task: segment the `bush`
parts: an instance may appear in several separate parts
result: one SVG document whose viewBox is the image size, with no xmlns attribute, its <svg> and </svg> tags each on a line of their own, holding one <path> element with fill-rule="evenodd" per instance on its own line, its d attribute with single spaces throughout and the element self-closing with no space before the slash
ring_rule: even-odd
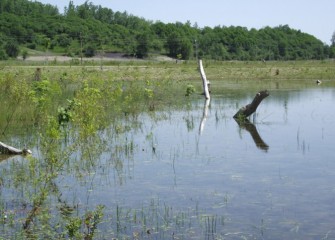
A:
<svg viewBox="0 0 335 240">
<path fill-rule="evenodd" d="M 4 49 L 0 49 L 0 60 L 7 60 L 8 59 L 8 55 L 6 53 Z"/>
<path fill-rule="evenodd" d="M 95 56 L 96 51 L 95 48 L 91 47 L 93 46 L 88 46 L 85 50 L 84 48 L 84 53 L 85 57 L 91 57 Z"/>
<path fill-rule="evenodd" d="M 9 57 L 16 58 L 19 54 L 19 47 L 17 43 L 13 42 L 7 42 L 5 46 L 5 50 L 7 54 Z"/>
</svg>

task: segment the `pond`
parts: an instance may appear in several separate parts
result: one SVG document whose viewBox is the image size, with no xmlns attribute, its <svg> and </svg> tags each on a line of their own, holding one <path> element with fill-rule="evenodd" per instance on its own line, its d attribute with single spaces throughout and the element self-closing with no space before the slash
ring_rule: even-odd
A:
<svg viewBox="0 0 335 240">
<path fill-rule="evenodd" d="M 335 228 L 333 222 L 335 215 L 335 168 L 334 153 L 335 131 L 335 115 L 333 104 L 335 100 L 335 88 L 327 86 L 327 82 L 319 86 L 310 84 L 309 88 L 273 88 L 270 92 L 270 96 L 264 99 L 248 123 L 238 124 L 232 117 L 240 107 L 251 102 L 256 92 L 228 93 L 214 94 L 208 106 L 201 96 L 185 103 L 185 107 L 181 109 L 171 107 L 167 110 L 139 114 L 133 119 L 126 118 L 124 122 L 131 121 L 130 126 L 136 123 L 137 127 L 121 134 L 111 136 L 112 129 L 107 129 L 99 134 L 105 149 L 87 166 L 81 166 L 85 171 L 76 171 L 72 169 L 62 170 L 55 182 L 63 202 L 76 206 L 77 214 L 100 204 L 104 206 L 104 218 L 98 228 L 97 239 L 212 239 L 335 239 Z M 13 199 L 22 197 L 19 191 L 15 191 L 10 188 L 1 188 L 2 206 L 8 211 L 17 208 Z M 9 171 L 16 165 L 25 164 L 23 159 L 16 157 L 0 163 L 1 171 Z M 115 141 L 119 143 L 118 148 L 114 146 Z M 75 153 L 71 161 L 76 161 Z M 68 164 L 74 168 L 79 166 Z M 9 231 L 5 237 L 13 233 Z"/>
</svg>

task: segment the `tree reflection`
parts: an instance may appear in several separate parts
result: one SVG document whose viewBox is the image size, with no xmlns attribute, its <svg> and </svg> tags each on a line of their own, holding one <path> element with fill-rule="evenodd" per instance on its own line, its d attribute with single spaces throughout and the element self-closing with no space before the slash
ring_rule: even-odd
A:
<svg viewBox="0 0 335 240">
<path fill-rule="evenodd" d="M 210 103 L 210 99 L 206 99 L 204 103 L 203 111 L 203 115 L 200 123 L 199 130 L 199 134 L 201 135 L 204 129 L 205 123 L 207 119 L 208 115 L 208 111 Z"/>
<path fill-rule="evenodd" d="M 257 147 L 267 152 L 268 151 L 269 147 L 263 140 L 259 134 L 255 125 L 248 120 L 248 119 L 239 120 L 234 118 L 237 123 L 241 129 L 244 129 L 249 132 L 253 139 Z"/>
<path fill-rule="evenodd" d="M 13 158 L 17 157 L 18 156 L 6 154 L 0 154 L 0 162 Z"/>
</svg>

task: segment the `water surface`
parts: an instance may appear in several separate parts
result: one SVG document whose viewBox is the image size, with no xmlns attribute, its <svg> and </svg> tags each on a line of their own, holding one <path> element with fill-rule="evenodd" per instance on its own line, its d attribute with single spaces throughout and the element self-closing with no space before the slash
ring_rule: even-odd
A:
<svg viewBox="0 0 335 240">
<path fill-rule="evenodd" d="M 181 109 L 171 108 L 165 111 L 140 114 L 136 119 L 139 127 L 118 136 L 109 142 L 108 129 L 100 134 L 107 148 L 86 171 L 81 171 L 80 178 L 77 171 L 63 171 L 56 183 L 62 193 L 65 201 L 87 208 L 101 204 L 105 206 L 105 218 L 100 227 L 99 238 L 117 237 L 121 239 L 129 237 L 155 239 L 170 239 L 174 237 L 182 239 L 335 239 L 335 229 L 333 222 L 335 215 L 335 168 L 334 153 L 335 131 L 335 114 L 333 105 L 335 98 L 335 88 L 319 86 L 300 89 L 274 89 L 270 91 L 270 96 L 263 101 L 248 124 L 238 124 L 232 117 L 241 106 L 250 103 L 255 93 L 241 94 L 239 98 L 234 94 L 213 95 L 208 106 L 202 97 L 196 97 L 190 102 L 185 100 L 185 107 Z M 10 168 L 11 161 L 3 161 L 0 168 Z M 115 146 L 116 142 L 125 147 L 118 152 Z"/>
</svg>

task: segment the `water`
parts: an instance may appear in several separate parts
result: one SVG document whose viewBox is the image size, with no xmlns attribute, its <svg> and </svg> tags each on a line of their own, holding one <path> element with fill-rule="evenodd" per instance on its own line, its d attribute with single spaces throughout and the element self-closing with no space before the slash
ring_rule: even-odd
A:
<svg viewBox="0 0 335 240">
<path fill-rule="evenodd" d="M 186 239 L 335 239 L 335 228 L 333 224 L 335 213 L 335 163 L 334 159 L 335 125 L 335 114 L 333 105 L 335 98 L 335 89 L 318 86 L 306 89 L 296 89 L 272 90 L 269 97 L 263 100 L 255 115 L 251 117 L 248 125 L 239 125 L 232 117 L 241 106 L 251 102 L 253 95 L 240 98 L 228 96 L 213 96 L 207 109 L 205 99 L 197 98 L 182 110 L 170 109 L 166 111 L 140 115 L 137 119 L 140 127 L 117 137 L 115 141 L 106 142 L 107 148 L 87 171 L 83 171 L 80 178 L 71 171 L 62 173 L 56 183 L 63 195 L 65 201 L 78 204 L 81 208 L 89 208 L 101 204 L 105 206 L 105 218 L 100 227 L 99 238 L 125 237 L 156 239 L 170 239 L 174 237 Z M 115 142 L 122 143 L 129 151 L 115 151 Z M 10 162 L 1 162 L 1 168 L 9 167 Z M 109 137 L 102 132 L 101 137 Z"/>
<path fill-rule="evenodd" d="M 96 199 L 109 199 L 99 203 L 109 206 L 117 203 L 129 209 L 140 209 L 143 203 L 147 204 L 153 199 L 158 199 L 166 205 L 183 212 L 199 210 L 200 214 L 223 217 L 224 224 L 217 223 L 213 232 L 213 237 L 225 237 L 230 238 L 246 236 L 247 238 L 284 239 L 311 239 L 334 236 L 332 221 L 335 211 L 333 203 L 335 195 L 335 184 L 333 143 L 335 139 L 333 103 L 335 96 L 335 90 L 317 88 L 300 91 L 275 91 L 260 105 L 255 118 L 251 118 L 259 135 L 267 147 L 258 147 L 250 132 L 240 127 L 231 117 L 236 111 L 236 100 L 221 98 L 212 98 L 202 133 L 199 129 L 203 118 L 204 100 L 200 99 L 192 103 L 192 111 L 175 111 L 156 113 L 164 120 L 154 121 L 146 115 L 142 115 L 139 120 L 143 124 L 141 131 L 132 134 L 136 148 L 129 170 L 121 177 L 126 179 L 124 184 L 105 186 L 95 195 Z M 239 102 L 249 103 L 247 99 Z"/>
</svg>

